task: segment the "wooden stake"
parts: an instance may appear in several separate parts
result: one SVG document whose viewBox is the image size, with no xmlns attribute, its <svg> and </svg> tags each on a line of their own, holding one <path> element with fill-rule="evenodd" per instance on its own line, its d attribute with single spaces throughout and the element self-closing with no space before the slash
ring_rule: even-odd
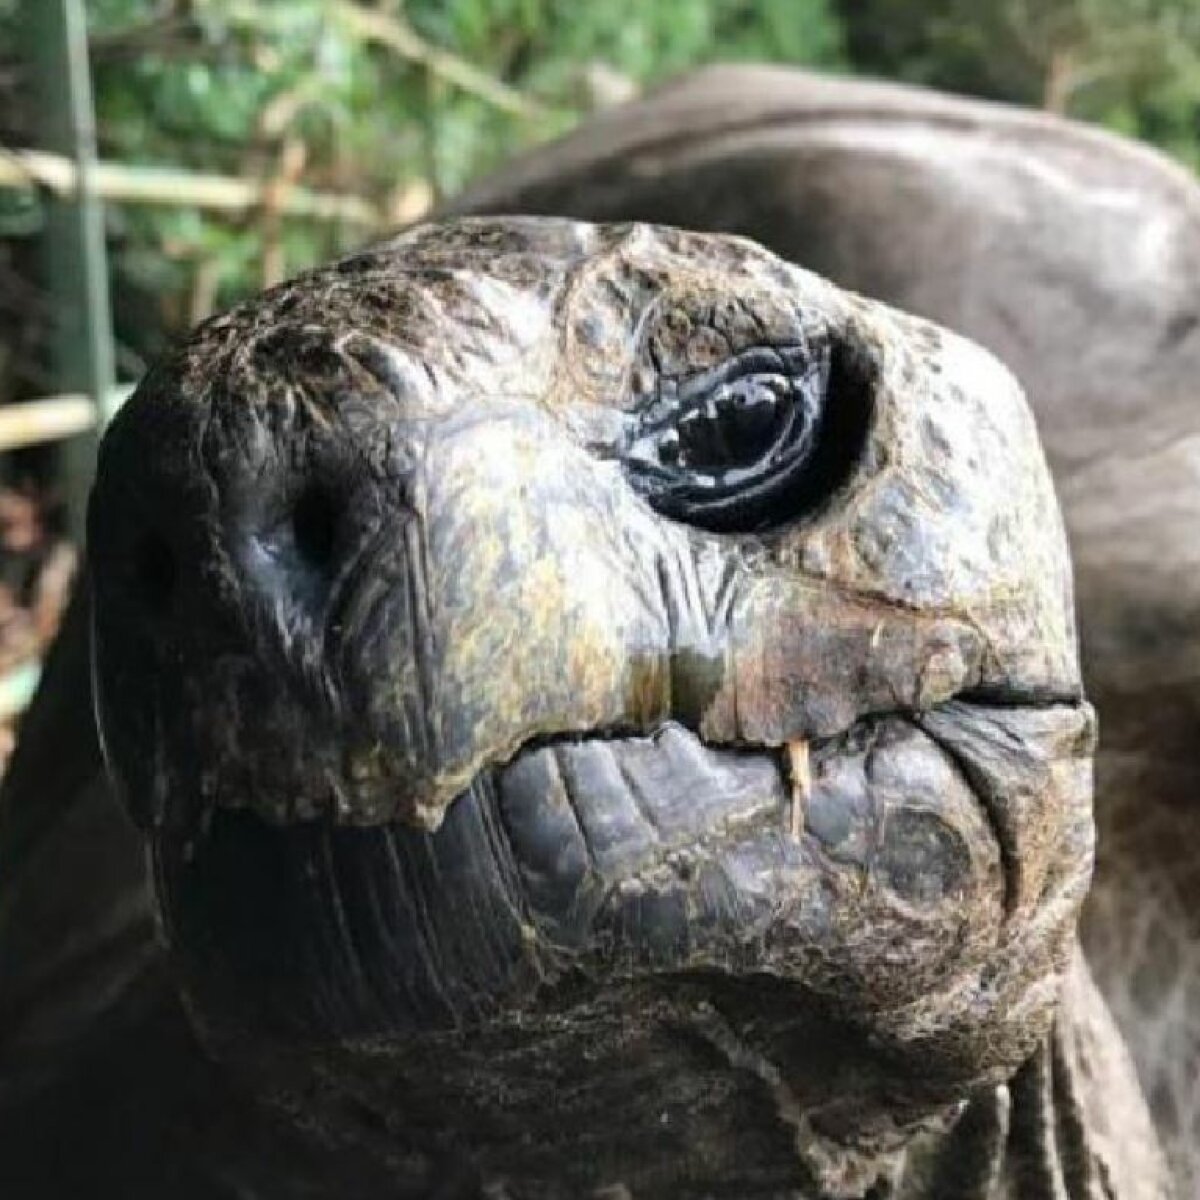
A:
<svg viewBox="0 0 1200 1200">
<path fill-rule="evenodd" d="M 805 740 L 787 742 L 787 749 L 791 790 L 791 802 L 789 834 L 793 841 L 799 841 L 804 825 L 804 820 L 808 799 L 811 793 L 811 771 L 809 745 Z"/>
</svg>

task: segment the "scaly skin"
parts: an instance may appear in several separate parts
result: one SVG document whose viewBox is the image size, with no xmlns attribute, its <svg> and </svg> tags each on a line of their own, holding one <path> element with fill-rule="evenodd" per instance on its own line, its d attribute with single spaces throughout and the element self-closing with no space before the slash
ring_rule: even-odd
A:
<svg viewBox="0 0 1200 1200">
<path fill-rule="evenodd" d="M 275 291 L 209 324 L 149 377 L 106 438 L 93 505 L 96 670 L 102 731 L 123 796 L 149 838 L 164 926 L 201 1040 L 251 1088 L 380 1168 L 392 1188 L 557 1197 L 619 1186 L 636 1195 L 936 1195 L 1058 1194 L 1066 1161 L 1088 1165 L 1122 1196 L 1160 1195 L 1161 1177 L 1126 1172 L 1090 1119 L 1093 1081 L 1076 1063 L 1093 1023 L 1086 1002 L 1054 1025 L 1091 862 L 1091 715 L 1080 694 L 1063 534 L 1032 423 L 1013 379 L 987 354 L 944 331 L 844 293 L 744 242 L 658 229 L 497 220 L 426 228 Z M 738 484 L 716 516 L 639 466 L 651 431 L 713 420 L 714 373 L 809 409 L 813 446 L 787 485 Z M 687 496 L 710 496 L 712 471 L 685 464 Z"/>
</svg>

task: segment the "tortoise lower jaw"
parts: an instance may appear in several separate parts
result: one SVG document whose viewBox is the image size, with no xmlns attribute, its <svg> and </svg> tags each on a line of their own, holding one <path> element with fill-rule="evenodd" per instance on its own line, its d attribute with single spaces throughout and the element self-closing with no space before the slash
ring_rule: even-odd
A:
<svg viewBox="0 0 1200 1200">
<path fill-rule="evenodd" d="M 251 812 L 216 809 L 200 837 L 164 825 L 153 842 L 165 926 L 199 1009 L 289 1037 L 374 1036 L 472 1023 L 508 1007 L 527 1008 L 563 980 L 582 977 L 593 987 L 664 972 L 767 973 L 817 991 L 831 987 L 864 1006 L 901 1002 L 930 990 L 969 953 L 994 943 L 1009 907 L 1003 838 L 944 743 L 945 720 L 935 738 L 905 717 L 866 718 L 840 738 L 813 748 L 811 784 L 801 812 L 781 751 L 714 749 L 674 724 L 650 736 L 564 740 L 527 747 L 510 764 L 479 775 L 433 834 L 397 822 L 355 828 L 324 820 L 273 826 Z M 1080 710 L 1057 705 L 1045 711 L 1073 726 Z M 997 709 L 1006 722 L 1021 709 Z"/>
<path fill-rule="evenodd" d="M 160 901 L 193 1016 L 210 1051 L 238 1066 L 253 1086 L 346 1140 L 392 1135 L 470 1148 L 505 1178 L 557 1178 L 578 1169 L 581 1195 L 605 1182 L 600 1168 L 631 1167 L 651 1195 L 664 1138 L 673 1133 L 689 1145 L 754 1143 L 763 1094 L 785 1097 L 775 1183 L 797 1177 L 795 1118 L 798 1112 L 821 1161 L 844 1161 L 854 1146 L 896 1144 L 982 1086 L 1008 1077 L 1027 1056 L 1054 1012 L 1053 974 L 1063 959 L 1085 886 L 1090 795 L 1078 766 L 1091 750 L 1087 706 L 987 707 L 956 702 L 920 716 L 870 718 L 813 751 L 805 820 L 795 827 L 792 786 L 779 751 L 719 751 L 673 725 L 651 736 L 531 745 L 510 764 L 479 776 L 433 834 L 397 822 L 362 828 L 325 820 L 274 826 L 250 811 L 215 810 L 203 839 L 191 845 L 168 823 L 152 841 Z M 757 1149 L 714 1171 L 713 1179 L 765 1162 Z M 678 1129 L 662 1130 L 660 1114 L 679 1114 Z M 1022 864 L 1007 872 L 1002 840 Z M 1019 795 L 996 790 L 996 780 L 1015 782 Z"/>
<path fill-rule="evenodd" d="M 727 911 L 721 925 L 729 926 L 738 907 L 731 879 L 720 883 L 725 898 L 716 900 L 713 856 L 784 835 L 789 826 L 791 795 L 778 753 L 709 749 L 684 728 L 669 724 L 651 736 L 558 739 L 529 746 L 506 765 L 482 772 L 452 805 L 434 833 L 401 821 L 349 826 L 330 818 L 283 823 L 266 820 L 251 808 L 210 810 L 201 827 L 166 822 L 151 840 L 165 928 L 200 1008 L 288 1037 L 369 1036 L 471 1023 L 575 971 L 602 972 L 603 947 L 645 939 L 644 954 L 676 968 L 687 939 L 683 894 L 700 889 Z"/>
</svg>

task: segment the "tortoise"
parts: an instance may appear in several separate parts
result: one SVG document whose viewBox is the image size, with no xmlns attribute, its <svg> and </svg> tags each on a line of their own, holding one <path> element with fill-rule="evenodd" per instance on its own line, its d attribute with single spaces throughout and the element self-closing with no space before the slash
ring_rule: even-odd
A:
<svg viewBox="0 0 1200 1200">
<path fill-rule="evenodd" d="M 998 1185 L 1046 1197 L 1095 1175 L 1119 1195 L 1162 1194 L 1148 1119 L 1134 1108 L 1114 1135 L 1107 1095 L 1137 1093 L 1130 1066 L 1092 1049 L 1112 1032 L 1071 949 L 1090 870 L 1092 713 L 1081 692 L 1064 537 L 1033 424 L 1013 377 L 982 351 L 934 326 L 840 291 L 739 240 L 641 225 L 590 226 L 563 219 L 480 218 L 428 226 L 283 286 L 208 323 L 146 379 L 105 437 L 92 504 L 93 656 L 98 726 L 120 798 L 146 836 L 160 917 L 200 1047 L 258 1097 L 385 1176 L 355 1194 L 656 1195 L 991 1195 Z"/>
<path fill-rule="evenodd" d="M 112 1191 L 193 1194 L 600 1194 L 1001 1195 L 1165 1195 L 1167 1188 L 1129 1069 L 1070 939 L 1090 853 L 1085 799 L 1090 726 L 1074 663 L 1063 551 L 1042 467 L 1013 382 L 992 360 L 950 334 L 836 290 L 742 243 L 652 229 L 506 221 L 432 227 L 300 282 L 200 332 L 188 351 L 153 375 L 108 444 L 94 523 L 103 722 L 128 800 L 154 837 L 156 878 L 204 1053 L 199 1051 L 150 937 L 135 842 L 116 820 L 95 760 L 53 761 L 66 732 L 89 730 L 83 609 L 74 610 L 6 788 L 4 957 L 7 992 L 4 1168 L 36 1195 L 103 1180 Z M 323 604 L 321 574 L 339 554 L 345 477 L 377 481 L 363 511 L 381 512 L 377 480 L 413 474 L 408 436 L 379 430 L 415 404 L 449 456 L 400 499 L 405 528 L 437 526 L 438 592 L 470 651 L 415 671 L 439 688 L 437 738 L 413 741 L 429 703 L 388 710 L 379 671 L 356 668 L 350 723 L 313 724 L 332 704 L 318 663 L 285 639 L 228 677 L 231 643 L 281 627 L 273 605 L 232 607 L 212 568 L 214 501 L 190 452 L 198 428 L 231 502 L 263 534 L 235 571 Z M 383 922 L 410 949 L 451 959 L 388 975 L 379 943 L 350 953 L 327 912 L 375 912 L 384 899 L 369 888 L 322 909 L 305 874 L 379 854 L 381 828 L 407 888 L 450 886 L 465 910 L 490 914 L 488 941 Z M 663 444 L 710 453 L 714 398 L 768 416 L 782 395 L 814 425 L 776 474 L 718 495 L 663 467 Z M 539 840 L 558 810 L 542 771 L 557 776 L 566 807 L 600 797 L 590 878 L 613 885 L 563 909 L 572 855 Z M 645 190 L 626 211 L 681 193 L 668 161 L 656 175 L 601 122 L 582 170 L 578 139 L 563 144 L 565 180 L 614 179 L 626 155 Z M 774 95 L 838 85 L 754 72 L 701 80 L 651 98 L 619 123 L 633 130 L 750 82 Z M 571 210 L 577 202 L 540 160 L 461 207 Z M 295 464 L 272 460 L 243 399 L 269 379 L 266 422 L 308 421 Z M 613 814 L 636 793 L 656 842 L 671 841 L 644 879 L 620 856 L 646 848 Z M 392 642 L 375 663 L 412 663 L 420 599 L 392 589 Z M 137 650 L 153 620 L 170 622 L 189 671 L 149 671 Z M 498 812 L 516 862 L 483 881 L 454 856 L 495 843 Z M 407 532 L 372 557 L 374 579 L 400 576 L 430 548 Z M 747 850 L 774 854 L 766 899 L 734 867 Z M 491 613 L 520 614 L 520 638 L 495 640 L 478 608 L 486 584 Z M 981 126 L 1030 119 L 902 92 L 912 106 L 967 108 Z M 284 468 L 320 482 L 281 502 L 265 483 Z M 484 369 L 488 384 L 456 418 L 439 404 Z M 302 703 L 275 704 L 262 672 L 294 678 Z M 950 584 L 973 597 L 969 623 L 939 603 Z M 518 596 L 512 562 L 524 552 L 541 582 Z M 664 292 L 688 299 L 630 334 L 630 314 L 659 311 Z M 297 1056 L 293 1041 L 334 1032 L 342 1045 Z M 638 615 L 648 596 L 674 596 L 657 628 Z M 809 887 L 799 928 L 777 897 Z M 1041 805 L 1014 817 L 1033 766 Z M 906 486 L 876 487 L 893 455 Z M 66 871 L 89 872 L 70 896 L 54 885 Z M 430 334 L 429 321 L 456 321 L 453 344 Z M 256 794 L 257 813 L 236 810 L 234 793 Z M 408 746 L 400 769 L 377 746 Z M 1005 535 L 974 537 L 985 514 Z M 520 921 L 505 891 L 520 876 Z M 911 806 L 907 788 L 938 783 Z"/>
</svg>

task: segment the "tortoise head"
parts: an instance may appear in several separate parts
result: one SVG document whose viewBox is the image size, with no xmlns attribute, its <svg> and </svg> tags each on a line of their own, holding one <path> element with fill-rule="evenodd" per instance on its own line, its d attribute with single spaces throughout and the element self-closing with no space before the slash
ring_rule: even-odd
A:
<svg viewBox="0 0 1200 1200">
<path fill-rule="evenodd" d="M 426 227 L 285 285 L 207 324 L 147 378 L 106 435 L 91 510 L 96 701 L 109 768 L 150 845 L 164 927 L 195 1020 L 218 1054 L 269 1062 L 277 1080 L 317 1070 L 330 1125 L 354 1123 L 344 1096 L 444 1137 L 507 1173 L 574 1172 L 587 1184 L 653 1136 L 644 1186 L 666 1179 L 664 1137 L 712 1147 L 746 1115 L 736 1096 L 764 1089 L 780 1115 L 780 1155 L 835 1194 L 856 1194 L 887 1156 L 980 1088 L 1009 1077 L 1045 1034 L 1091 865 L 1091 712 L 1081 698 L 1064 536 L 1033 423 L 1014 379 L 984 351 L 938 328 L 846 293 L 743 240 L 641 226 L 598 227 L 552 220 L 472 220 Z M 592 1157 L 563 1155 L 588 1130 Z"/>
</svg>

